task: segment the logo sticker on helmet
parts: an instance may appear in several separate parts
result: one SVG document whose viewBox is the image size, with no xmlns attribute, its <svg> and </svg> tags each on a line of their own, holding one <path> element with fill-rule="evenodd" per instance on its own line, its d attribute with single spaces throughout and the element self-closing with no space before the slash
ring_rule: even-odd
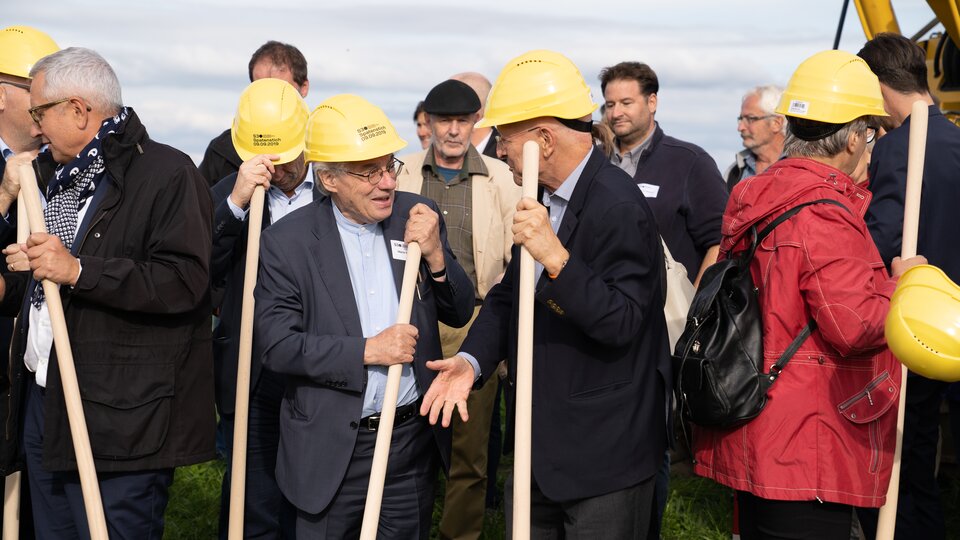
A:
<svg viewBox="0 0 960 540">
<path fill-rule="evenodd" d="M 797 100 L 791 100 L 788 113 L 792 114 L 801 115 L 806 115 L 808 111 L 809 104 L 807 101 Z"/>
</svg>

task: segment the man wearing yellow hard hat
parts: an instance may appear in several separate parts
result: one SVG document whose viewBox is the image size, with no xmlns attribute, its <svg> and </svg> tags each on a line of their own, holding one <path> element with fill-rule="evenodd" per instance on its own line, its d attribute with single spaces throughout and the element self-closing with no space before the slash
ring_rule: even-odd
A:
<svg viewBox="0 0 960 540">
<path fill-rule="evenodd" d="M 876 143 L 868 170 L 872 200 L 865 219 L 885 263 L 900 253 L 904 210 L 908 147 L 912 104 L 918 100 L 927 104 L 928 123 L 917 247 L 942 273 L 930 268 L 911 272 L 911 277 L 930 276 L 932 281 L 922 278 L 923 286 L 942 281 L 949 292 L 949 280 L 960 281 L 960 252 L 957 248 L 957 239 L 960 235 L 960 222 L 957 218 L 957 203 L 960 199 L 960 128 L 945 117 L 929 93 L 926 51 L 910 39 L 897 34 L 881 33 L 869 41 L 858 53 L 878 76 L 884 98 L 888 133 Z M 896 531 L 897 539 L 944 538 L 946 528 L 937 475 L 939 454 L 940 408 L 947 381 L 956 381 L 960 376 L 960 365 L 957 361 L 955 319 L 939 309 L 953 303 L 921 296 L 913 305 L 920 308 L 920 313 L 903 313 L 923 334 L 915 339 L 912 331 L 903 344 L 909 354 L 903 355 L 897 350 L 896 335 L 888 335 L 892 349 L 911 370 L 905 413 L 900 491 Z M 919 314 L 946 317 L 952 320 L 940 335 L 941 327 L 914 324 Z M 862 519 L 865 532 L 870 534 L 876 519 Z M 950 399 L 952 415 L 957 401 Z M 957 296 L 954 292 L 943 295 L 947 299 Z M 956 386 L 947 393 L 955 394 Z"/>
<path fill-rule="evenodd" d="M 256 299 L 255 339 L 265 368 L 284 375 L 286 383 L 280 414 L 280 445 L 277 463 L 277 481 L 283 494 L 297 508 L 296 533 L 303 538 L 355 538 L 359 535 L 389 365 L 403 365 L 381 510 L 379 536 L 386 538 L 429 538 L 437 466 L 448 466 L 451 430 L 431 426 L 418 413 L 420 399 L 436 376 L 427 363 L 442 356 L 437 321 L 457 328 L 469 322 L 474 306 L 474 288 L 448 246 L 445 227 L 434 202 L 418 195 L 396 191 L 398 173 L 403 165 L 394 155 L 406 145 L 382 111 L 359 96 L 337 95 L 321 103 L 310 116 L 306 138 L 306 159 L 313 164 L 316 179 L 328 194 L 271 226 L 263 235 Z M 409 242 L 418 242 L 422 253 L 410 324 L 397 324 L 398 297 Z"/>
<path fill-rule="evenodd" d="M 543 189 L 542 200 L 521 199 L 513 223 L 514 242 L 527 248 L 537 263 L 533 342 L 533 370 L 531 518 L 531 537 L 626 538 L 654 538 L 654 478 L 667 444 L 667 395 L 669 387 L 669 351 L 664 317 L 663 254 L 653 214 L 631 178 L 593 145 L 591 115 L 597 107 L 579 70 L 567 57 L 553 51 L 537 50 L 512 59 L 501 72 L 490 93 L 482 125 L 499 129 L 498 150 L 520 182 L 523 143 L 534 140 L 539 148 L 539 184 Z M 433 420 L 441 414 L 447 423 L 455 403 L 463 401 L 476 375 L 483 380 L 496 376 L 496 363 L 507 356 L 512 378 L 516 372 L 518 260 L 516 252 L 501 282 L 492 288 L 458 355 L 436 364 L 442 372 L 424 400 Z M 476 360 L 480 373 L 470 368 Z"/>
<path fill-rule="evenodd" d="M 273 78 L 261 78 L 249 85 L 241 95 L 230 136 L 236 151 L 243 161 L 237 172 L 222 179 L 211 190 L 214 203 L 213 252 L 210 281 L 215 290 L 223 289 L 219 323 L 214 332 L 214 347 L 217 405 L 226 441 L 227 465 L 222 487 L 220 514 L 220 538 L 227 538 L 230 485 L 239 346 L 249 206 L 255 187 L 260 185 L 267 190 L 262 225 L 265 229 L 299 208 L 309 205 L 319 194 L 312 178 L 308 176 L 304 158 L 305 134 L 309 110 L 298 91 L 286 81 Z M 293 538 L 295 511 L 280 493 L 274 476 L 279 438 L 279 409 L 283 394 L 283 379 L 277 374 L 263 368 L 258 357 L 251 360 L 244 530 L 244 537 Z"/>
<path fill-rule="evenodd" d="M 863 218 L 872 194 L 851 178 L 876 131 L 880 118 L 885 116 L 879 83 L 864 61 L 849 52 L 831 50 L 812 55 L 795 70 L 775 112 L 787 116 L 786 156 L 760 174 L 740 181 L 733 189 L 723 220 L 720 259 L 737 257 L 747 249 L 755 235 L 780 217 L 789 216 L 759 245 L 750 266 L 762 316 L 763 374 L 782 358 L 790 359 L 767 394 L 766 405 L 756 418 L 734 428 L 701 428 L 693 430 L 694 472 L 734 489 L 738 499 L 741 538 L 813 538 L 826 540 L 849 538 L 854 507 L 882 507 L 890 478 L 895 442 L 900 365 L 887 348 L 884 326 L 898 274 L 925 260 L 921 257 L 893 261 L 893 279 L 886 271 Z"/>
<path fill-rule="evenodd" d="M 16 173 L 18 164 L 34 159 L 41 146 L 41 139 L 34 129 L 34 123 L 28 111 L 30 107 L 30 71 L 35 63 L 44 57 L 59 50 L 58 46 L 47 34 L 28 26 L 11 26 L 0 30 L 0 177 L 4 177 L 8 165 L 13 176 L 0 185 L 0 215 L 6 215 L 17 196 Z"/>
</svg>

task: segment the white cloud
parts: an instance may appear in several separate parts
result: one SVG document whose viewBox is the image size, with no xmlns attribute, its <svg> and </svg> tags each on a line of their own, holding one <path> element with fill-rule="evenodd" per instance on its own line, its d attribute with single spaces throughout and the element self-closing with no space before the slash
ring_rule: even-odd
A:
<svg viewBox="0 0 960 540">
<path fill-rule="evenodd" d="M 357 93 L 384 108 L 408 142 L 416 142 L 410 117 L 415 104 L 432 86 L 454 73 L 467 70 L 479 71 L 494 79 L 507 60 L 529 49 L 550 48 L 563 52 L 579 65 L 598 102 L 602 99 L 596 77 L 601 67 L 628 59 L 647 61 L 661 77 L 661 105 L 657 116 L 669 133 L 705 147 L 724 168 L 740 145 L 732 119 L 738 114 L 740 94 L 753 85 L 769 82 L 785 83 L 795 66 L 808 55 L 831 46 L 841 4 L 832 0 L 809 0 L 801 4 L 780 2 L 693 0 L 669 3 L 634 0 L 611 0 L 604 2 L 490 0 L 459 5 L 435 0 L 324 2 L 301 0 L 172 0 L 163 3 L 71 0 L 44 2 L 42 11 L 36 3 L 16 2 L 4 9 L 6 24 L 29 24 L 47 31 L 63 46 L 85 46 L 97 50 L 113 64 L 124 86 L 124 100 L 139 112 L 153 138 L 175 145 L 198 160 L 208 140 L 229 126 L 238 94 L 246 86 L 249 55 L 268 38 L 298 45 L 309 61 L 311 91 L 307 101 L 312 107 L 333 93 Z M 919 0 L 896 2 L 902 28 L 908 34 L 930 19 L 929 9 Z M 841 49 L 856 51 L 864 40 L 854 8 L 850 8 Z M 77 16 L 95 10 L 88 18 Z"/>
</svg>

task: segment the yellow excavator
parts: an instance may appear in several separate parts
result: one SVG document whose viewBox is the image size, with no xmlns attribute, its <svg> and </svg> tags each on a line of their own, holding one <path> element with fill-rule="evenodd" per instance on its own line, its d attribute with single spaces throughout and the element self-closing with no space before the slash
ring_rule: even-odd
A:
<svg viewBox="0 0 960 540">
<path fill-rule="evenodd" d="M 957 0 L 926 0 L 932 11 L 934 16 L 930 22 L 910 37 L 926 51 L 929 86 L 943 113 L 955 123 L 960 124 L 960 46 L 960 11 Z M 891 32 L 906 35 L 902 33 L 890 0 L 853 0 L 857 10 L 867 41 L 882 32 Z M 945 32 L 935 32 L 924 39 L 924 35 L 941 23 Z M 843 11 L 845 15 L 847 5 L 845 2 Z M 838 27 L 838 39 L 840 31 Z"/>
</svg>

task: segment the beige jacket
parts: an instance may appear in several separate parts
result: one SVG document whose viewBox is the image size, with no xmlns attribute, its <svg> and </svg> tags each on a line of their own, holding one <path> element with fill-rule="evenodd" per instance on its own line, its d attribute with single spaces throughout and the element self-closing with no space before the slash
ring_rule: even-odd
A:
<svg viewBox="0 0 960 540">
<path fill-rule="evenodd" d="M 510 259 L 513 237 L 511 229 L 515 210 L 521 196 L 521 188 L 514 183 L 512 173 L 504 162 L 485 156 L 481 156 L 489 176 L 475 175 L 471 176 L 473 209 L 472 217 L 474 257 L 477 276 L 478 293 L 482 299 L 497 281 Z M 429 149 L 399 157 L 405 164 L 397 180 L 398 190 L 420 194 L 423 180 L 422 169 L 426 153 Z"/>
</svg>

